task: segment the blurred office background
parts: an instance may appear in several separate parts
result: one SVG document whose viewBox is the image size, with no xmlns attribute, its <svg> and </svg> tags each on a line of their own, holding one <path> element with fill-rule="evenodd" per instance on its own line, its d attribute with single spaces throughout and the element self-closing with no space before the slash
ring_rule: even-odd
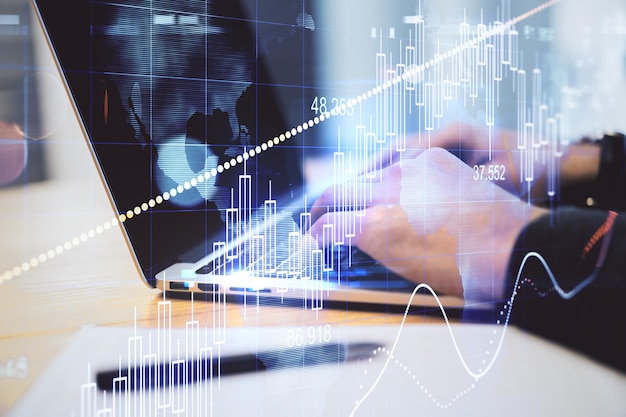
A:
<svg viewBox="0 0 626 417">
<path fill-rule="evenodd" d="M 20 135 L 17 131 L 24 132 L 26 137 L 40 137 L 40 114 L 38 106 L 40 99 L 36 83 L 33 46 L 30 23 L 30 10 L 27 0 L 3 0 L 0 6 L 0 120 L 12 128 L 6 128 L 2 138 L 6 141 L 11 140 L 14 147 L 18 145 L 15 140 Z M 21 175 L 12 180 L 12 175 L 5 176 L 4 182 L 11 184 L 27 181 L 38 181 L 46 178 L 45 145 L 39 140 L 25 140 L 24 145 L 24 158 L 30 161 Z M 0 141 L 0 152 L 5 153 L 6 160 L 1 161 L 7 170 L 9 162 L 7 143 L 3 147 Z M 17 154 L 18 159 L 23 155 Z"/>
<path fill-rule="evenodd" d="M 79 166 L 93 163 L 88 156 L 86 144 L 82 136 L 77 122 L 73 115 L 67 94 L 61 81 L 43 31 L 36 18 L 29 0 L 1 0 L 0 5 L 0 122 L 9 127 L 9 139 L 6 133 L 0 137 L 0 157 L 9 155 L 8 142 L 15 146 L 18 142 L 23 146 L 24 170 L 17 178 L 0 183 L 4 187 L 37 182 L 49 179 L 72 179 Z M 15 140 L 16 128 L 25 138 L 20 142 Z M 0 162 L 6 166 L 7 162 L 0 158 Z"/>
</svg>

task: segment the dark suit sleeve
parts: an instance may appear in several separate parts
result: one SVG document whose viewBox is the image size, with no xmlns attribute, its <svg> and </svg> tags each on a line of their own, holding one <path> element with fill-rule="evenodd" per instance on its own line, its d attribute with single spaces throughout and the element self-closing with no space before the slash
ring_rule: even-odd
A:
<svg viewBox="0 0 626 417">
<path fill-rule="evenodd" d="M 512 295 L 511 319 L 510 323 L 583 353 L 596 360 L 626 373 L 626 338 L 623 333 L 626 328 L 626 213 L 622 212 L 573 208 L 560 208 L 528 225 L 518 238 L 509 265 L 506 296 Z"/>
</svg>

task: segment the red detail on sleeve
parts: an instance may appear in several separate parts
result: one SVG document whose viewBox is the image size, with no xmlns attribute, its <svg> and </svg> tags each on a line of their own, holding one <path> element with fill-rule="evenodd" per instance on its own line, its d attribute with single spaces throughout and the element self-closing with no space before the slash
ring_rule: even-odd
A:
<svg viewBox="0 0 626 417">
<path fill-rule="evenodd" d="M 618 215 L 618 213 L 611 210 L 603 224 L 599 227 L 589 240 L 585 246 L 582 252 L 581 256 L 584 260 L 587 255 L 593 248 L 598 241 L 603 238 L 606 234 L 610 232 L 614 224 L 615 219 Z"/>
</svg>

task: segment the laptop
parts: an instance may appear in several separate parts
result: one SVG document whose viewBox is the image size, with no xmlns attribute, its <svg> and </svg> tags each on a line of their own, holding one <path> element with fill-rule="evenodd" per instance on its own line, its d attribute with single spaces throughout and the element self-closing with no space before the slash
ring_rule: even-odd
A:
<svg viewBox="0 0 626 417">
<path fill-rule="evenodd" d="M 316 18 L 328 12 L 318 3 L 287 0 L 244 0 L 204 1 L 128 0 L 122 1 L 68 0 L 61 7 L 56 0 L 34 0 L 34 7 L 50 43 L 60 71 L 144 282 L 150 287 L 177 294 L 203 294 L 209 297 L 236 296 L 295 301 L 316 310 L 331 302 L 406 306 L 416 284 L 400 277 L 352 246 L 350 236 L 359 220 L 347 214 L 343 231 L 325 229 L 322 246 L 305 233 L 311 225 L 310 206 L 322 190 L 336 179 L 354 175 L 357 169 L 349 169 L 356 148 L 349 146 L 341 117 L 325 119 L 331 109 L 341 109 L 357 126 L 355 109 L 340 105 L 377 85 L 369 67 L 355 65 L 348 80 L 334 69 L 325 50 L 334 34 L 316 28 Z M 412 303 L 437 307 L 437 300 L 422 291 Z M 445 306 L 461 307 L 461 299 L 441 297 Z M 368 31 L 361 41 L 372 43 Z"/>
</svg>

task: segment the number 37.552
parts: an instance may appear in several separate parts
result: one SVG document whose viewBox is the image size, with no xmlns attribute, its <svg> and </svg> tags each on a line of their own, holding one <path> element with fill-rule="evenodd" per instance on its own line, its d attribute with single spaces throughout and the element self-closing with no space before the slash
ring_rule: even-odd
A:
<svg viewBox="0 0 626 417">
<path fill-rule="evenodd" d="M 474 172 L 473 175 L 473 179 L 476 181 L 484 180 L 491 181 L 505 181 L 506 165 L 480 165 L 474 165 L 473 168 Z"/>
</svg>

